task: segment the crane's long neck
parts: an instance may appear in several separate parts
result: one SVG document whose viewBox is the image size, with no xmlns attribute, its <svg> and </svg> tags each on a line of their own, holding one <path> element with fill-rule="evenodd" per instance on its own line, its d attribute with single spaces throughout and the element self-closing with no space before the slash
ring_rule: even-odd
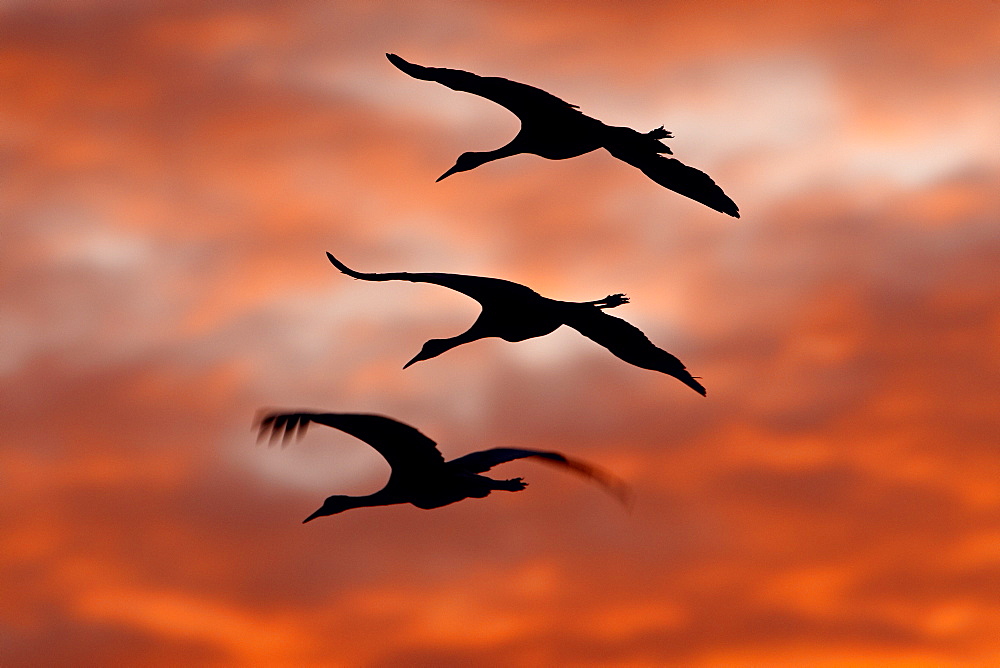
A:
<svg viewBox="0 0 1000 668">
<path fill-rule="evenodd" d="M 352 496 L 344 497 L 349 508 L 369 507 L 391 505 L 405 503 L 398 495 L 384 489 L 384 488 L 374 493 L 362 496 Z"/>
<path fill-rule="evenodd" d="M 479 340 L 490 336 L 485 332 L 479 331 L 474 324 L 470 329 L 456 336 L 445 339 L 440 339 L 442 345 L 448 345 L 442 352 L 446 351 L 464 344 Z"/>
<path fill-rule="evenodd" d="M 470 152 L 462 153 L 456 161 L 455 165 L 448 170 L 436 180 L 440 181 L 455 173 L 468 171 L 476 168 L 488 162 L 496 160 L 524 152 L 520 147 L 520 142 L 516 138 L 504 146 L 495 150 L 479 152 Z"/>
<path fill-rule="evenodd" d="M 408 502 L 406 499 L 383 488 L 377 492 L 363 496 L 348 496 L 340 495 L 328 497 L 320 508 L 304 519 L 303 524 L 318 518 L 336 514 L 355 508 L 389 505 Z"/>
<path fill-rule="evenodd" d="M 506 145 L 492 151 L 474 152 L 471 154 L 475 155 L 481 164 L 519 154 L 524 152 L 519 146 L 517 137 Z"/>
<path fill-rule="evenodd" d="M 487 337 L 491 334 L 478 331 L 477 325 L 473 325 L 470 329 L 465 332 L 454 337 L 443 339 L 431 339 L 426 342 L 419 353 L 404 365 L 404 369 L 417 362 L 434 358 L 458 346 Z"/>
</svg>

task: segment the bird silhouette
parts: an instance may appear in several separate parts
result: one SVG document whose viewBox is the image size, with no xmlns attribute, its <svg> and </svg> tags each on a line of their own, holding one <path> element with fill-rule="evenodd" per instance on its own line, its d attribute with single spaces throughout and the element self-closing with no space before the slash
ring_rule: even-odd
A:
<svg viewBox="0 0 1000 668">
<path fill-rule="evenodd" d="M 356 279 L 371 281 L 401 280 L 440 285 L 462 293 L 478 301 L 482 307 L 479 317 L 466 332 L 447 339 L 432 339 L 426 342 L 419 353 L 404 365 L 404 369 L 417 362 L 433 358 L 457 346 L 484 338 L 495 337 L 514 342 L 547 335 L 563 325 L 567 325 L 604 347 L 620 359 L 639 367 L 661 372 L 674 377 L 704 396 L 707 391 L 687 370 L 679 359 L 654 345 L 638 328 L 603 311 L 630 302 L 624 294 L 611 294 L 602 299 L 586 302 L 571 302 L 549 299 L 523 285 L 502 279 L 442 273 L 362 273 L 350 269 L 327 251 L 329 261 L 343 273 Z"/>
<path fill-rule="evenodd" d="M 258 421 L 258 441 L 267 436 L 272 444 L 280 433 L 284 444 L 294 435 L 302 436 L 310 423 L 327 425 L 358 438 L 374 448 L 390 464 L 391 472 L 388 482 L 382 489 L 370 495 L 356 496 L 335 495 L 327 498 L 321 507 L 306 518 L 302 523 L 355 508 L 409 503 L 421 509 L 433 509 L 470 498 L 482 498 L 497 490 L 517 492 L 528 486 L 521 478 L 498 480 L 479 475 L 502 463 L 529 457 L 536 457 L 584 475 L 598 482 L 622 501 L 627 503 L 627 487 L 612 476 L 588 464 L 568 458 L 561 453 L 528 449 L 496 448 L 472 453 L 446 462 L 433 441 L 415 428 L 388 417 L 370 414 L 298 412 L 288 413 L 271 413 Z"/>
<path fill-rule="evenodd" d="M 739 218 L 739 208 L 708 175 L 677 160 L 662 156 L 673 152 L 660 141 L 674 136 L 662 126 L 644 134 L 627 127 L 610 126 L 579 111 L 576 106 L 540 89 L 498 77 L 483 77 L 466 71 L 422 66 L 411 63 L 394 54 L 385 54 L 392 64 L 413 78 L 438 82 L 454 90 L 475 94 L 501 105 L 516 115 L 521 122 L 521 129 L 507 145 L 492 151 L 463 153 L 458 158 L 455 165 L 439 177 L 438 182 L 454 173 L 471 170 L 487 162 L 527 152 L 554 160 L 576 157 L 603 147 L 613 156 L 637 168 L 658 184 L 728 215 Z"/>
</svg>

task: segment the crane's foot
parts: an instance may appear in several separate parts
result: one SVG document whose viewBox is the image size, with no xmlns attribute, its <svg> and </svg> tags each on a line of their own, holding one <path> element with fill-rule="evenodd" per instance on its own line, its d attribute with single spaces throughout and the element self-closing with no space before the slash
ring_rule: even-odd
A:
<svg viewBox="0 0 1000 668">
<path fill-rule="evenodd" d="M 662 125 L 661 127 L 645 133 L 645 136 L 655 141 L 650 143 L 651 147 L 658 153 L 672 154 L 672 150 L 660 140 L 674 137 L 672 133 L 665 130 Z"/>
<path fill-rule="evenodd" d="M 501 490 L 514 492 L 524 490 L 528 484 L 519 477 L 517 478 L 500 481 L 496 481 L 496 488 Z"/>
<path fill-rule="evenodd" d="M 618 294 L 609 295 L 603 299 L 591 303 L 595 306 L 602 309 L 607 308 L 612 308 L 629 303 L 629 298 L 623 293 L 616 293 Z"/>
<path fill-rule="evenodd" d="M 661 139 L 672 138 L 674 137 L 671 131 L 666 131 L 662 125 L 660 127 L 650 131 L 645 134 L 652 139 Z"/>
</svg>

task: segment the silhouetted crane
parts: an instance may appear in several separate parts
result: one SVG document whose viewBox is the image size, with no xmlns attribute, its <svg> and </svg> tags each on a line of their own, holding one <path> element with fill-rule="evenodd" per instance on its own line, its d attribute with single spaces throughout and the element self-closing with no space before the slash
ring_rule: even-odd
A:
<svg viewBox="0 0 1000 668">
<path fill-rule="evenodd" d="M 662 126 L 644 134 L 627 127 L 610 126 L 579 111 L 576 105 L 572 105 L 540 89 L 498 77 L 484 77 L 461 70 L 426 67 L 413 64 L 394 54 L 385 54 L 391 63 L 415 79 L 434 81 L 453 89 L 478 95 L 503 106 L 516 115 L 521 122 L 521 130 L 508 144 L 496 150 L 461 154 L 453 167 L 439 177 L 439 181 L 454 173 L 471 170 L 487 162 L 523 153 L 528 153 L 555 160 L 570 158 L 603 148 L 617 158 L 637 168 L 658 184 L 728 215 L 739 218 L 738 207 L 707 174 L 671 158 L 664 158 L 661 154 L 672 154 L 672 150 L 659 140 L 674 136 Z"/>
<path fill-rule="evenodd" d="M 401 280 L 441 285 L 462 293 L 478 301 L 482 307 L 479 317 L 466 332 L 447 339 L 431 339 L 424 344 L 420 352 L 402 367 L 435 357 L 457 346 L 484 338 L 495 337 L 514 342 L 547 335 L 565 324 L 606 348 L 614 355 L 635 366 L 665 373 L 678 379 L 702 395 L 707 391 L 687 370 L 679 359 L 654 345 L 640 330 L 625 321 L 605 313 L 602 309 L 617 307 L 630 301 L 624 294 L 614 294 L 591 302 L 567 302 L 546 298 L 527 287 L 510 281 L 493 278 L 442 273 L 363 273 L 352 270 L 327 251 L 329 261 L 343 273 L 354 278 L 371 281 Z"/>
<path fill-rule="evenodd" d="M 270 414 L 259 421 L 258 441 L 269 435 L 271 443 L 281 433 L 285 443 L 295 432 L 301 438 L 311 421 L 338 429 L 367 443 L 383 456 L 391 468 L 390 478 L 381 490 L 367 496 L 351 496 L 337 495 L 328 497 L 320 508 L 306 518 L 302 523 L 355 508 L 409 503 L 421 509 L 437 508 L 469 498 L 482 498 L 497 490 L 519 492 L 528 485 L 520 478 L 498 480 L 479 475 L 500 464 L 522 458 L 536 457 L 584 475 L 600 483 L 624 502 L 628 491 L 625 485 L 608 474 L 585 463 L 570 459 L 559 453 L 527 449 L 497 448 L 472 453 L 446 462 L 433 441 L 415 428 L 385 416 L 365 414 L 296 412 Z"/>
</svg>

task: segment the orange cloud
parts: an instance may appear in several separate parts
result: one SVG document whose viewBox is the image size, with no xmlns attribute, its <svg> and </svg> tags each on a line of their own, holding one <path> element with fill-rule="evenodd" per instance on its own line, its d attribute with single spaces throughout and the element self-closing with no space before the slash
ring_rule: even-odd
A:
<svg viewBox="0 0 1000 668">
<path fill-rule="evenodd" d="M 0 205 L 7 214 L 0 251 L 0 372 L 4 382 L 0 562 L 0 652 L 11 665 L 481 665 L 988 665 L 997 662 L 997 409 L 998 313 L 994 69 L 998 15 L 986 2 L 927 6 L 847 1 L 820 8 L 792 3 L 438 3 L 343 6 L 302 0 L 277 6 L 135 8 L 55 3 L 2 9 L 0 157 L 6 167 Z M 631 482 L 636 506 L 629 514 L 591 485 L 530 462 L 508 463 L 498 474 L 525 476 L 530 488 L 427 512 L 408 507 L 359 510 L 303 527 L 298 523 L 327 494 L 371 491 L 388 472 L 373 452 L 343 435 L 319 432 L 281 452 L 253 447 L 252 416 L 263 405 L 387 413 L 418 425 L 450 455 L 499 446 L 557 449 L 594 461 Z M 393 49 L 429 65 L 464 67 L 545 87 L 612 123 L 671 127 L 678 157 L 709 171 L 747 214 L 734 222 L 664 191 L 606 154 L 556 162 L 520 156 L 433 184 L 461 151 L 498 147 L 516 132 L 516 120 L 491 103 L 399 75 L 380 55 Z M 633 300 L 620 314 L 684 360 L 710 390 L 703 400 L 673 381 L 626 365 L 571 331 L 517 344 L 484 340 L 403 372 L 400 368 L 425 339 L 459 331 L 476 317 L 476 303 L 428 286 L 356 283 L 325 263 L 326 249 L 365 270 L 479 273 L 521 281 L 554 298 L 585 300 L 622 290 Z"/>
</svg>

